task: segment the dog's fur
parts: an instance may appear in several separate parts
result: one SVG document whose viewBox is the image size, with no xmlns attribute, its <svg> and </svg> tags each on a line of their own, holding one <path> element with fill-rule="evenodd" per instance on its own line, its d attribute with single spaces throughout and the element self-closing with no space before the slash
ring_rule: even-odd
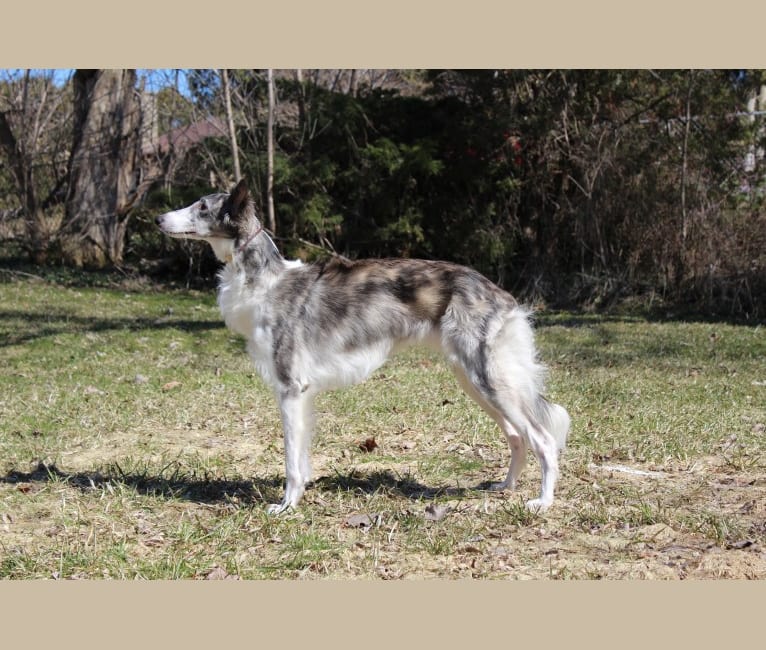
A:
<svg viewBox="0 0 766 650">
<path fill-rule="evenodd" d="M 263 378 L 273 388 L 281 411 L 286 459 L 286 489 L 282 502 L 268 507 L 275 514 L 298 504 L 311 477 L 310 446 L 314 429 L 313 400 L 319 392 L 360 382 L 385 362 L 390 353 L 406 342 L 430 344 L 444 353 L 464 390 L 498 423 L 511 448 L 511 463 L 504 482 L 492 485 L 496 489 L 514 488 L 531 447 L 543 470 L 540 496 L 526 503 L 531 510 L 543 510 L 551 505 L 558 472 L 558 454 L 565 444 L 570 422 L 566 409 L 543 398 L 543 367 L 538 361 L 528 314 L 512 297 L 474 270 L 447 262 L 415 260 L 332 260 L 310 264 L 284 260 L 257 218 L 245 183 L 241 181 L 230 193 L 207 195 L 188 207 L 159 216 L 156 221 L 163 232 L 172 237 L 202 239 L 210 242 L 217 257 L 226 264 L 220 274 L 218 302 L 227 326 L 247 338 L 247 350 Z"/>
</svg>

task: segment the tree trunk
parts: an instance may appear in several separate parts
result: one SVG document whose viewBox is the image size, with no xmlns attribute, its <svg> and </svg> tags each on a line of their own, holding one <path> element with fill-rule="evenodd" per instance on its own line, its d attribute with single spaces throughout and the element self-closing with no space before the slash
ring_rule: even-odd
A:
<svg viewBox="0 0 766 650">
<path fill-rule="evenodd" d="M 355 98 L 357 94 L 358 84 L 358 76 L 359 70 L 353 68 L 350 73 L 349 83 L 348 85 L 347 94 Z"/>
<path fill-rule="evenodd" d="M 141 110 L 135 88 L 136 70 L 81 70 L 76 71 L 73 77 L 74 103 L 74 138 L 69 166 L 69 188 L 66 201 L 65 237 L 61 245 L 65 260 L 75 265 L 101 268 L 109 264 L 119 264 L 122 260 L 125 233 L 129 209 L 145 186 L 139 182 Z"/>
<path fill-rule="evenodd" d="M 295 69 L 295 78 L 298 88 L 298 93 L 297 98 L 299 122 L 300 144 L 302 146 L 307 134 L 307 124 L 306 101 L 305 87 L 303 81 L 302 69 Z"/>
<path fill-rule="evenodd" d="M 226 113 L 234 170 L 235 182 L 238 183 L 241 178 L 241 173 L 235 127 L 233 117 L 231 101 L 231 95 L 227 70 L 222 68 L 221 73 Z"/>
<path fill-rule="evenodd" d="M 687 268 L 690 264 L 687 258 L 689 251 L 688 241 L 691 227 L 687 202 L 688 166 L 688 159 L 689 139 L 692 119 L 691 112 L 691 103 L 694 75 L 694 71 L 690 70 L 688 76 L 688 84 L 685 105 L 685 120 L 682 147 L 682 161 L 680 185 L 681 229 L 681 236 L 680 249 L 677 256 L 677 266 L 675 270 L 676 278 L 676 286 L 681 286 Z M 691 249 L 693 254 L 693 245 Z"/>
<path fill-rule="evenodd" d="M 273 191 L 274 155 L 274 115 L 275 107 L 274 92 L 273 69 L 268 69 L 267 77 L 268 85 L 268 111 L 267 156 L 268 160 L 267 196 L 268 222 L 268 227 L 272 234 L 276 234 L 275 214 L 274 210 Z"/>
<path fill-rule="evenodd" d="M 37 159 L 41 129 L 41 119 L 44 108 L 49 105 L 47 101 L 50 78 L 46 79 L 37 108 L 29 106 L 30 71 L 26 70 L 23 80 L 20 105 L 16 107 L 16 128 L 18 135 L 14 134 L 12 110 L 0 111 L 0 146 L 5 152 L 16 187 L 16 191 L 24 218 L 26 237 L 24 244 L 33 262 L 43 264 L 47 261 L 48 251 L 60 225 L 60 218 L 50 217 L 46 212 L 47 203 L 52 203 L 54 189 L 49 198 L 44 200 L 38 196 L 38 185 L 34 173 L 39 167 Z"/>
</svg>

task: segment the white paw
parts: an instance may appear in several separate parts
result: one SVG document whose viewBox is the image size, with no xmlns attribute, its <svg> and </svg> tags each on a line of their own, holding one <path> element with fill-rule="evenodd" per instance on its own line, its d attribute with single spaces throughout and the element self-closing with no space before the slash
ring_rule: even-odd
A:
<svg viewBox="0 0 766 650">
<path fill-rule="evenodd" d="M 550 501 L 546 501 L 540 498 L 530 499 L 532 500 L 527 501 L 525 505 L 526 509 L 534 513 L 542 513 L 550 507 L 551 503 Z"/>
<path fill-rule="evenodd" d="M 283 502 L 279 504 L 271 504 L 267 506 L 266 511 L 268 514 L 275 515 L 281 514 L 289 509 L 292 509 L 292 507 L 289 503 Z"/>
</svg>

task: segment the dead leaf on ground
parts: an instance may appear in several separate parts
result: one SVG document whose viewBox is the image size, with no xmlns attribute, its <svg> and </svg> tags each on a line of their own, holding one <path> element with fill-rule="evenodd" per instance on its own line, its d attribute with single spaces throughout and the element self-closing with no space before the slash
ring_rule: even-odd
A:
<svg viewBox="0 0 766 650">
<path fill-rule="evenodd" d="M 429 504 L 425 509 L 425 519 L 431 521 L 439 521 L 445 517 L 451 510 L 449 506 L 436 504 Z"/>
<path fill-rule="evenodd" d="M 739 541 L 727 544 L 727 549 L 734 549 L 741 550 L 751 547 L 756 543 L 752 540 L 748 539 L 744 539 Z"/>
<path fill-rule="evenodd" d="M 496 546 L 489 550 L 490 554 L 497 557 L 509 557 L 513 555 L 512 550 L 505 546 Z"/>
<path fill-rule="evenodd" d="M 156 547 L 164 545 L 165 541 L 164 534 L 160 532 L 154 535 L 141 540 L 141 542 L 144 546 L 151 547 Z"/>
<path fill-rule="evenodd" d="M 378 445 L 375 440 L 374 436 L 368 438 L 363 442 L 358 445 L 361 451 L 369 453 L 379 446 Z"/>
<path fill-rule="evenodd" d="M 241 578 L 237 575 L 233 574 L 229 574 L 226 570 L 221 567 L 215 567 L 203 576 L 205 580 L 238 580 Z"/>
<path fill-rule="evenodd" d="M 91 385 L 87 386 L 83 389 L 84 394 L 89 395 L 103 395 L 107 394 L 103 391 L 94 386 Z"/>
<path fill-rule="evenodd" d="M 171 381 L 169 382 L 168 382 L 162 386 L 162 390 L 165 391 L 171 390 L 178 387 L 182 385 L 180 381 Z"/>
<path fill-rule="evenodd" d="M 350 528 L 369 528 L 380 523 L 382 517 L 377 512 L 372 514 L 355 514 L 347 517 L 343 525 Z"/>
</svg>

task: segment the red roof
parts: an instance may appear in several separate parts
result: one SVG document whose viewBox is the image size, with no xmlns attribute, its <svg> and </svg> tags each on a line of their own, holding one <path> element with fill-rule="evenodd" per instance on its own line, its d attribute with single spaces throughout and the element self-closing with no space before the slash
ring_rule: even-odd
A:
<svg viewBox="0 0 766 650">
<path fill-rule="evenodd" d="M 144 145 L 142 152 L 145 156 L 154 154 L 165 155 L 173 148 L 177 151 L 183 151 L 209 137 L 220 137 L 228 135 L 225 124 L 222 120 L 212 115 L 204 119 L 185 126 L 178 127 L 162 135 L 155 142 Z"/>
</svg>

